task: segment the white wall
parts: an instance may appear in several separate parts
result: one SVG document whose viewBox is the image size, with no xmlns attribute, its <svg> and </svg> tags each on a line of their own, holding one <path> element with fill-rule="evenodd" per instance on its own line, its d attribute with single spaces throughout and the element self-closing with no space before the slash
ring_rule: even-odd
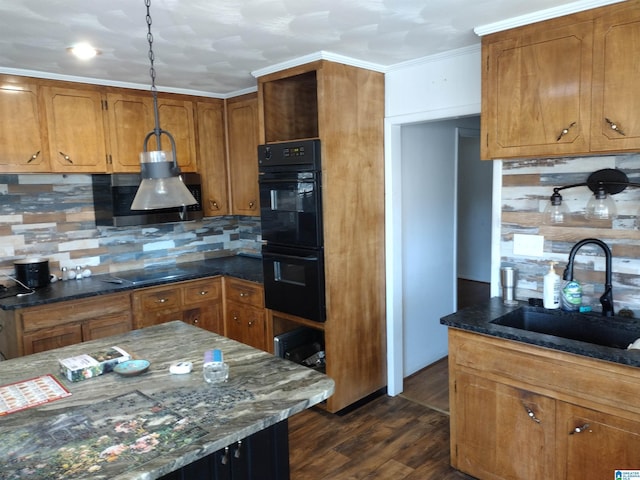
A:
<svg viewBox="0 0 640 480">
<path fill-rule="evenodd" d="M 390 395 L 401 393 L 404 374 L 403 278 L 402 217 L 402 126 L 412 123 L 470 115 L 480 114 L 480 45 L 476 47 L 452 52 L 446 55 L 427 58 L 420 62 L 412 62 L 386 73 L 385 166 L 386 218 L 387 326 L 388 364 L 388 389 Z M 410 352 L 406 361 L 409 365 L 420 364 Z M 429 249 L 429 235 L 424 240 L 424 248 Z"/>
</svg>

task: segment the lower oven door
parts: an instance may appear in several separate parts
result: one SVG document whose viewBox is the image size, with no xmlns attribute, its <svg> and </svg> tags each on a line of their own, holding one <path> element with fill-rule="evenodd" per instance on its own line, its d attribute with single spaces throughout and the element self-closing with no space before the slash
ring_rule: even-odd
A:
<svg viewBox="0 0 640 480">
<path fill-rule="evenodd" d="M 265 245 L 262 250 L 264 281 L 265 306 L 270 309 L 315 321 L 321 322 L 325 321 L 325 302 L 323 250 L 281 246 Z"/>
</svg>

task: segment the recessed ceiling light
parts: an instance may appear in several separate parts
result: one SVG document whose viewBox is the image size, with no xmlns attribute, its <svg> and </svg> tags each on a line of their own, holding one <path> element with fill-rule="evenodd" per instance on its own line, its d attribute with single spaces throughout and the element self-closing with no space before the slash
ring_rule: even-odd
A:
<svg viewBox="0 0 640 480">
<path fill-rule="evenodd" d="M 82 60 L 87 60 L 92 58 L 102 53 L 87 43 L 79 43 L 75 45 L 66 49 L 78 58 Z"/>
</svg>

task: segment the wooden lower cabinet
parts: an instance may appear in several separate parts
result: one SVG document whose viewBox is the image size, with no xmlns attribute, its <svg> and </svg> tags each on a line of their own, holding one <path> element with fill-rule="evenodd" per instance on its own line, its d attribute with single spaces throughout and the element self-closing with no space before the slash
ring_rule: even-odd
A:
<svg viewBox="0 0 640 480">
<path fill-rule="evenodd" d="M 262 285 L 257 283 L 233 278 L 225 277 L 225 335 L 228 337 L 259 349 L 268 350 L 266 339 L 266 315 L 264 307 L 264 290 Z"/>
<path fill-rule="evenodd" d="M 289 466 L 288 421 L 284 420 L 246 438 L 165 476 L 160 480 L 249 480 L 253 479 L 268 480 L 286 480 L 290 478 Z"/>
<path fill-rule="evenodd" d="M 128 292 L 69 301 L 16 310 L 12 320 L 15 326 L 14 334 L 18 348 L 9 352 L 8 357 L 27 355 L 125 332 L 131 330 L 131 315 L 130 302 Z M 5 315 L 9 315 L 14 312 L 1 312 Z"/>
<path fill-rule="evenodd" d="M 143 288 L 135 291 L 131 294 L 135 328 L 142 328 L 175 320 L 180 320 L 198 327 L 222 334 L 224 330 L 222 318 L 223 301 L 222 296 L 222 277 L 209 278 L 175 283 L 156 287 Z"/>
<path fill-rule="evenodd" d="M 449 329 L 449 349 L 451 425 L 451 463 L 455 468 L 481 480 L 521 479 L 594 480 L 613 478 L 616 469 L 640 469 L 640 406 L 637 401 L 640 390 L 640 377 L 635 368 L 486 336 Z"/>
</svg>

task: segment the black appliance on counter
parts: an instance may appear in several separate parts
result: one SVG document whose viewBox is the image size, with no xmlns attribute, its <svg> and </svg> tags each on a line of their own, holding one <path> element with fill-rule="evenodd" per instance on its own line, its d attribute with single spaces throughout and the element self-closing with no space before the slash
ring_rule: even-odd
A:
<svg viewBox="0 0 640 480">
<path fill-rule="evenodd" d="M 181 173 L 184 183 L 197 201 L 196 205 L 149 210 L 131 210 L 131 206 L 141 180 L 140 174 L 92 174 L 92 181 L 96 226 L 126 226 L 143 225 L 198 220 L 203 218 L 201 183 L 200 175 L 196 173 Z"/>
<path fill-rule="evenodd" d="M 271 309 L 319 322 L 325 321 L 324 258 L 323 253 L 320 140 L 304 140 L 302 141 L 263 145 L 258 146 L 260 203 L 261 213 L 262 238 L 266 243 L 262 248 L 264 278 L 265 306 Z"/>
</svg>

